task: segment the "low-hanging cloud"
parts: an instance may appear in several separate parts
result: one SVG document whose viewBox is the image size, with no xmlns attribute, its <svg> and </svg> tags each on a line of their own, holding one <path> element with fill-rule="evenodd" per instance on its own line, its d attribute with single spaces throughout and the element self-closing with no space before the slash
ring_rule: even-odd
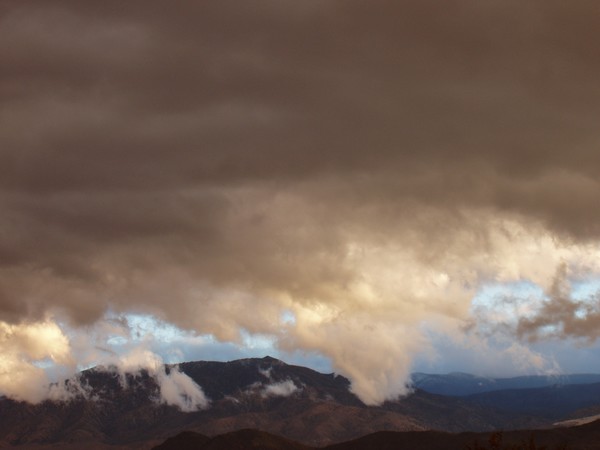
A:
<svg viewBox="0 0 600 450">
<path fill-rule="evenodd" d="M 457 337 L 472 319 L 471 300 L 483 283 L 529 280 L 550 292 L 556 270 L 565 263 L 571 276 L 598 274 L 600 223 L 597 137 L 600 103 L 595 87 L 600 76 L 599 25 L 594 3 L 536 0 L 532 2 L 416 1 L 369 3 L 361 1 L 308 2 L 285 9 L 267 0 L 252 8 L 228 1 L 211 4 L 174 1 L 167 15 L 160 1 L 85 3 L 65 0 L 16 2 L 0 7 L 0 57 L 7 67 L 0 75 L 0 312 L 3 350 L 0 390 L 18 398 L 37 399 L 14 385 L 45 382 L 39 360 L 71 366 L 91 366 L 107 356 L 102 346 L 74 331 L 94 328 L 108 313 L 140 312 L 225 342 L 241 342 L 244 333 L 270 335 L 282 350 L 313 350 L 330 358 L 335 369 L 352 379 L 352 389 L 367 403 L 377 403 L 405 392 L 414 354 L 436 352 L 423 326 Z M 559 336 L 597 337 L 594 326 L 597 311 L 569 301 L 554 301 L 512 332 L 525 339 L 535 337 L 548 320 L 563 324 Z M 39 324 L 56 331 L 46 340 L 61 351 L 40 354 L 17 333 Z M 169 397 L 203 404 L 198 390 L 177 375 L 167 380 Z M 128 340 L 127 325 L 112 324 Z M 295 320 L 281 320 L 285 311 Z"/>
<path fill-rule="evenodd" d="M 0 393 L 16 400 L 38 403 L 47 399 L 54 401 L 66 402 L 79 398 L 85 398 L 89 400 L 102 400 L 107 393 L 96 389 L 90 385 L 74 363 L 74 353 L 61 329 L 54 323 L 48 321 L 24 326 L 12 326 L 2 325 L 2 340 L 4 351 L 0 364 Z M 143 343 L 121 354 L 105 354 L 99 358 L 99 365 L 90 369 L 99 372 L 108 372 L 115 375 L 124 390 L 137 388 L 129 383 L 131 378 L 135 379 L 143 370 L 156 382 L 157 392 L 156 401 L 179 408 L 182 412 L 191 412 L 210 407 L 210 401 L 205 395 L 201 387 L 176 365 L 167 367 L 159 356 L 146 348 Z M 54 364 L 55 373 L 53 377 L 34 363 L 50 359 Z"/>
<path fill-rule="evenodd" d="M 162 359 L 156 354 L 141 345 L 133 348 L 130 352 L 105 359 L 105 364 L 96 368 L 94 370 L 115 372 L 119 377 L 124 389 L 133 388 L 127 384 L 127 375 L 137 375 L 143 370 L 156 382 L 158 389 L 158 401 L 165 404 L 175 406 L 184 412 L 192 412 L 209 407 L 210 402 L 199 385 L 186 374 L 181 371 L 177 365 L 168 367 L 164 365 Z"/>
<path fill-rule="evenodd" d="M 260 392 L 261 396 L 266 397 L 288 397 L 300 390 L 300 388 L 295 384 L 293 380 L 287 380 L 272 383 L 270 384 L 264 385 Z"/>
<path fill-rule="evenodd" d="M 192 380 L 188 375 L 182 372 L 178 367 L 174 367 L 167 373 L 163 370 L 158 373 L 156 378 L 160 388 L 160 393 L 161 401 L 169 405 L 174 405 L 184 412 L 192 412 L 209 407 L 210 402 L 199 385 Z"/>
</svg>

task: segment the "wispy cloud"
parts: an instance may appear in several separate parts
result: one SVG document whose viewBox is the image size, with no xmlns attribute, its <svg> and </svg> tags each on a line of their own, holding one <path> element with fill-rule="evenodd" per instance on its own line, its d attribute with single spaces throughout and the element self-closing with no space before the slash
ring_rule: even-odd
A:
<svg viewBox="0 0 600 450">
<path fill-rule="evenodd" d="M 264 385 L 260 392 L 263 397 L 288 397 L 301 389 L 290 379 L 284 381 L 272 383 L 273 384 Z"/>
</svg>

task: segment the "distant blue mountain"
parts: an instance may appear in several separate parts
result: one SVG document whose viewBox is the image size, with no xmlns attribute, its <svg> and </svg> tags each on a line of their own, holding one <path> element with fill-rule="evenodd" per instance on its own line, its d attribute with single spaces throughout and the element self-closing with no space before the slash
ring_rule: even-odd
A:
<svg viewBox="0 0 600 450">
<path fill-rule="evenodd" d="M 508 378 L 494 378 L 484 377 L 458 372 L 445 374 L 412 373 L 412 382 L 414 387 L 430 393 L 448 396 L 467 396 L 475 394 L 510 389 L 525 389 L 569 385 L 600 383 L 600 374 L 545 375 L 523 376 Z"/>
</svg>

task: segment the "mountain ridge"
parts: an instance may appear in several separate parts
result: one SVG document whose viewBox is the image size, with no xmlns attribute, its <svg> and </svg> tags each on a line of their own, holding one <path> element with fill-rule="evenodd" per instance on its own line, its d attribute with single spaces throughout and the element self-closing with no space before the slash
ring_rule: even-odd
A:
<svg viewBox="0 0 600 450">
<path fill-rule="evenodd" d="M 519 389 L 545 387 L 556 385 L 567 385 L 600 383 L 600 374 L 589 373 L 537 375 L 532 375 L 498 378 L 480 376 L 462 372 L 453 372 L 445 374 L 431 374 L 420 372 L 411 373 L 412 386 L 432 393 L 451 396 L 464 396 L 506 389 Z"/>
<path fill-rule="evenodd" d="M 36 406 L 8 399 L 0 399 L 0 442 L 9 445 L 56 445 L 100 443 L 108 445 L 138 445 L 141 441 L 162 440 L 186 430 L 198 432 L 207 436 L 216 436 L 242 429 L 259 429 L 306 445 L 321 446 L 347 441 L 378 431 L 421 431 L 431 429 L 454 432 L 551 427 L 554 422 L 573 418 L 579 412 L 594 411 L 600 404 L 588 401 L 595 396 L 586 395 L 586 385 L 575 385 L 565 390 L 555 389 L 557 393 L 567 392 L 568 396 L 557 395 L 554 400 L 561 414 L 545 414 L 541 402 L 549 396 L 536 389 L 523 389 L 513 396 L 520 401 L 532 400 L 532 409 L 523 409 L 518 402 L 503 402 L 502 395 L 491 392 L 460 397 L 435 394 L 417 388 L 408 396 L 376 406 L 367 406 L 351 392 L 349 379 L 333 373 L 324 374 L 305 367 L 292 365 L 271 357 L 242 359 L 228 362 L 198 361 L 164 366 L 157 376 L 144 369 L 134 374 L 111 373 L 109 368 L 94 368 L 82 372 L 78 379 L 85 394 L 76 395 L 68 402 L 45 401 Z M 198 384 L 210 402 L 195 410 L 184 411 L 174 403 L 168 403 L 161 392 L 160 382 L 171 382 L 170 388 Z M 176 395 L 185 400 L 186 391 L 179 391 Z M 75 381 L 65 381 L 63 386 L 76 385 Z"/>
</svg>

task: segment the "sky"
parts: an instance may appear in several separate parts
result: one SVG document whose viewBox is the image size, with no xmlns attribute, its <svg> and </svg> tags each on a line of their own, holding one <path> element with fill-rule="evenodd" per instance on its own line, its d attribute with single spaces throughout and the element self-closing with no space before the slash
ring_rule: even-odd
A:
<svg viewBox="0 0 600 450">
<path fill-rule="evenodd" d="M 445 372 L 458 370 L 493 376 L 547 373 L 600 372 L 600 127 L 600 8 L 596 1 L 522 0 L 301 1 L 275 0 L 202 2 L 145 0 L 88 2 L 73 0 L 0 0 L 0 394 L 34 402 L 47 397 L 49 382 L 99 364 L 131 368 L 198 359 L 224 360 L 267 355 L 349 377 L 354 393 L 371 405 L 406 393 L 411 371 Z M 168 380 L 175 391 L 188 382 L 181 378 Z"/>
</svg>

